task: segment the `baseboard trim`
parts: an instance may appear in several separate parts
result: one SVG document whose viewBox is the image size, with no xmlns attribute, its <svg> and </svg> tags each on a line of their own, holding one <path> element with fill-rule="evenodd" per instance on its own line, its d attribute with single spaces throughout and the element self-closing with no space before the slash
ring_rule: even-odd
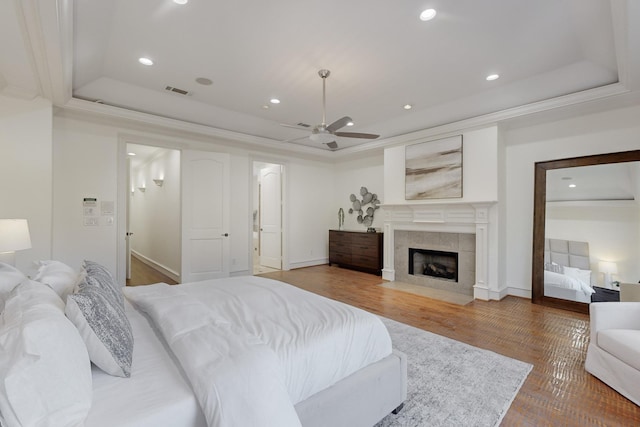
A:
<svg viewBox="0 0 640 427">
<path fill-rule="evenodd" d="M 314 266 L 328 264 L 329 262 L 328 258 L 320 258 L 322 259 L 311 260 L 299 262 L 294 262 L 290 263 L 289 267 L 290 269 L 294 269 Z"/>
<path fill-rule="evenodd" d="M 171 278 L 172 279 L 177 282 L 180 282 L 180 274 L 166 267 L 161 264 L 156 262 L 149 258 L 133 250 L 132 249 L 131 255 L 135 257 L 142 262 L 148 266 Z"/>
<path fill-rule="evenodd" d="M 521 289 L 522 288 L 507 287 L 507 294 L 510 295 L 525 298 L 531 299 L 531 290 Z"/>
</svg>

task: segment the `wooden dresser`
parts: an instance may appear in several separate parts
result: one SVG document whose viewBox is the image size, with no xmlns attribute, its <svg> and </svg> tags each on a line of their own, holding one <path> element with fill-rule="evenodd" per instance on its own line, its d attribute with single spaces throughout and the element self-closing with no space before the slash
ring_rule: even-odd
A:
<svg viewBox="0 0 640 427">
<path fill-rule="evenodd" d="M 342 267 L 358 270 L 380 275 L 383 267 L 383 233 L 373 233 L 353 231 L 349 231 L 329 230 L 329 265 L 336 264 Z"/>
</svg>

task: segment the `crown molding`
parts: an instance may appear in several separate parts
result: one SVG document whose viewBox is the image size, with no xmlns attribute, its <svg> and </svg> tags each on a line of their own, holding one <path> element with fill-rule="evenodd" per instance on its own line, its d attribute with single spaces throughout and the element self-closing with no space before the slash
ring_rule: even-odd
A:
<svg viewBox="0 0 640 427">
<path fill-rule="evenodd" d="M 624 94 L 631 92 L 621 82 L 608 85 L 516 107 L 437 126 L 393 137 L 383 139 L 367 144 L 346 148 L 335 152 L 338 157 L 344 157 L 366 151 L 384 148 L 414 142 L 481 127 L 493 125 L 513 119 L 557 109 L 576 106 L 593 101 Z"/>
<path fill-rule="evenodd" d="M 236 145 L 240 143 L 250 148 L 262 151 L 280 151 L 304 157 L 311 157 L 324 161 L 332 158 L 333 152 L 309 147 L 283 143 L 283 142 L 262 137 L 217 128 L 149 114 L 93 102 L 72 98 L 62 106 L 58 106 L 62 111 L 89 115 L 94 117 L 98 117 L 115 126 L 126 126 L 126 122 L 139 124 L 151 131 L 162 129 L 166 131 L 181 132 L 217 139 L 215 141 L 227 145 Z"/>
</svg>

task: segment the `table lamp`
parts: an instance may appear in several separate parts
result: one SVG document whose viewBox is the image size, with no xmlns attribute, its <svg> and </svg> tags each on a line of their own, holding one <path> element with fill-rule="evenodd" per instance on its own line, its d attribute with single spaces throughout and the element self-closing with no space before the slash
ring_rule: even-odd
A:
<svg viewBox="0 0 640 427">
<path fill-rule="evenodd" d="M 31 248 L 31 243 L 27 220 L 25 219 L 0 219 L 0 260 L 9 264 L 15 267 L 15 251 L 27 249 Z"/>
<path fill-rule="evenodd" d="M 608 288 L 612 288 L 612 274 L 618 274 L 617 264 L 615 262 L 605 261 L 600 261 L 598 265 L 600 272 L 604 273 L 604 285 Z"/>
</svg>

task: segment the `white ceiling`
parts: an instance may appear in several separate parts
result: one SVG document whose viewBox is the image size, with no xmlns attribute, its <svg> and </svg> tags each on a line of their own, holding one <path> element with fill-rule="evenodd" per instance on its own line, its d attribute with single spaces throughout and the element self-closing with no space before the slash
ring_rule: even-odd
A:
<svg viewBox="0 0 640 427">
<path fill-rule="evenodd" d="M 223 130 L 226 138 L 247 141 L 247 137 L 280 149 L 304 145 L 326 151 L 327 147 L 306 139 L 309 131 L 287 128 L 279 124 L 319 124 L 322 119 L 322 81 L 316 72 L 324 67 L 332 72 L 327 82 L 327 123 L 349 114 L 356 126 L 341 130 L 380 134 L 378 141 L 338 138 L 340 148 L 373 146 L 405 134 L 479 116 L 526 107 L 529 113 L 637 90 L 640 65 L 640 8 L 635 0 L 409 0 L 401 2 L 370 0 L 303 2 L 292 0 L 261 0 L 227 1 L 191 0 L 184 6 L 169 0 L 9 0 L 0 4 L 0 92 L 7 94 L 21 92 L 26 97 L 39 92 L 64 108 L 95 110 L 115 115 L 134 111 L 177 120 L 199 125 L 193 128 Z M 424 23 L 417 18 L 424 8 L 437 9 L 436 18 Z M 166 85 L 189 91 L 187 97 L 165 91 Z M 149 68 L 136 61 L 142 55 L 156 62 Z M 207 87 L 195 82 L 199 76 L 214 81 Z M 486 75 L 499 73 L 499 80 L 485 81 Z M 280 105 L 269 105 L 272 96 L 281 99 Z M 401 108 L 407 103 L 414 105 L 410 111 Z M 99 106 L 78 99 L 105 103 Z M 515 117 L 515 112 L 500 117 Z"/>
<path fill-rule="evenodd" d="M 596 165 L 548 170 L 546 174 L 547 185 L 546 198 L 547 202 L 570 201 L 601 201 L 624 200 L 638 200 L 640 180 L 640 162 L 623 163 Z"/>
</svg>

